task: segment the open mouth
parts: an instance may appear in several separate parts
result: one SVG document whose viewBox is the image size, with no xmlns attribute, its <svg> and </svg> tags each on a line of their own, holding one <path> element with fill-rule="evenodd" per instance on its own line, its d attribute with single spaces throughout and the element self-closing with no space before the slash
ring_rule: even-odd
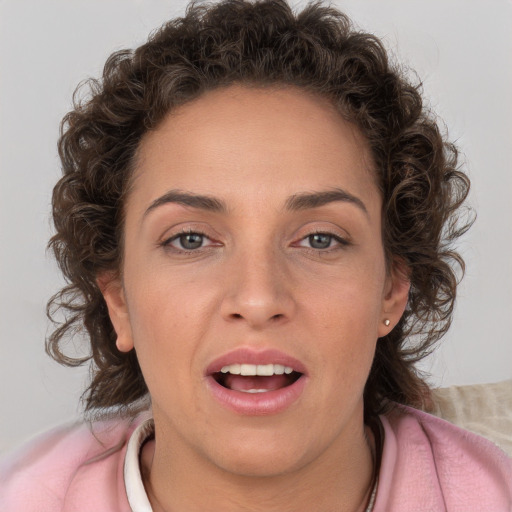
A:
<svg viewBox="0 0 512 512">
<path fill-rule="evenodd" d="M 212 376 L 217 383 L 229 390 L 247 393 L 264 393 L 279 390 L 293 385 L 303 374 L 290 367 L 278 364 L 265 364 L 261 365 L 249 364 L 232 364 L 222 367 L 220 371 L 213 373 Z"/>
<path fill-rule="evenodd" d="M 272 349 L 256 350 L 254 348 L 240 347 L 219 357 L 208 365 L 205 372 L 207 386 L 212 397 L 222 406 L 238 415 L 247 416 L 260 416 L 278 414 L 298 403 L 310 379 L 305 365 L 299 360 L 279 350 Z"/>
</svg>

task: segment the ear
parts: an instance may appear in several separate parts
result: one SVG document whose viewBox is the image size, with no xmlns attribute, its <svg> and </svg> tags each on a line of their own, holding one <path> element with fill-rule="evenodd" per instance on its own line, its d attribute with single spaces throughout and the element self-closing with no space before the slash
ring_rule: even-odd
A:
<svg viewBox="0 0 512 512">
<path fill-rule="evenodd" d="M 382 337 L 388 334 L 395 326 L 399 321 L 403 314 L 407 305 L 410 287 L 409 269 L 403 260 L 397 258 L 393 260 L 391 269 L 386 279 L 384 294 L 382 305 L 381 321 L 379 322 L 378 333 L 378 337 Z"/>
<path fill-rule="evenodd" d="M 97 278 L 97 283 L 108 307 L 109 316 L 117 335 L 116 346 L 120 352 L 128 352 L 134 348 L 130 319 L 124 289 L 121 280 L 117 277 L 115 277 L 110 274 L 104 274 Z"/>
</svg>

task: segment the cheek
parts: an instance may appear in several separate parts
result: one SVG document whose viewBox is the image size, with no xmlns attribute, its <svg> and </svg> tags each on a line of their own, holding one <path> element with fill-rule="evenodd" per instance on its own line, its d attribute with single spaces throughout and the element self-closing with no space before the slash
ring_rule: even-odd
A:
<svg viewBox="0 0 512 512">
<path fill-rule="evenodd" d="M 132 271 L 130 281 L 125 284 L 127 290 L 130 309 L 130 315 L 137 330 L 144 331 L 149 334 L 162 329 L 175 332 L 193 324 L 198 314 L 204 307 L 204 303 L 207 299 L 208 291 L 194 276 L 189 274 L 184 278 L 183 273 L 162 265 L 156 265 L 151 268 L 146 266 L 143 271 Z"/>
<path fill-rule="evenodd" d="M 323 298 L 322 311 L 317 316 L 318 320 L 315 331 L 318 341 L 322 341 L 324 348 L 322 352 L 326 364 L 330 357 L 342 362 L 344 368 L 355 368 L 359 365 L 358 361 L 365 365 L 372 359 L 378 337 L 378 318 L 379 308 L 377 303 L 371 300 L 365 301 L 361 300 L 360 294 L 353 294 L 348 289 L 345 294 L 336 301 L 327 301 Z"/>
<path fill-rule="evenodd" d="M 326 296 L 318 297 L 316 312 L 323 311 L 314 317 L 308 331 L 313 333 L 309 356 L 318 363 L 313 366 L 315 370 L 311 376 L 318 387 L 311 404 L 321 417 L 323 413 L 332 420 L 334 425 L 344 424 L 346 411 L 352 411 L 362 406 L 362 397 L 374 357 L 377 340 L 377 325 L 375 319 L 375 305 L 370 305 L 371 300 L 363 301 L 355 288 L 346 286 L 341 293 L 331 296 L 332 302 Z M 323 397 L 319 402 L 318 396 Z"/>
<path fill-rule="evenodd" d="M 383 301 L 385 277 L 385 268 L 383 262 L 368 261 L 366 265 L 362 258 L 357 263 L 338 267 L 316 276 L 312 279 L 305 274 L 301 277 L 295 276 L 303 282 L 300 287 L 301 301 L 304 307 L 315 311 L 315 315 L 319 318 L 326 329 L 339 327 L 345 330 L 364 332 L 368 330 L 375 333 L 381 311 Z"/>
<path fill-rule="evenodd" d="M 188 377 L 191 373 L 191 368 L 200 335 L 194 327 L 196 323 L 186 293 L 178 293 L 163 280 L 147 279 L 133 290 L 132 297 L 138 297 L 130 303 L 130 314 L 132 326 L 134 346 L 143 375 L 155 405 L 167 402 L 173 407 L 177 407 L 182 397 L 188 397 L 188 402 L 193 403 L 193 398 L 190 394 L 190 387 L 185 386 Z M 176 385 L 183 382 L 183 386 Z"/>
<path fill-rule="evenodd" d="M 154 374 L 166 375 L 171 370 L 176 377 L 180 372 L 189 372 L 194 360 L 194 355 L 210 326 L 212 311 L 215 307 L 215 291 L 213 286 L 205 284 L 204 281 L 162 265 L 157 265 L 152 268 L 145 266 L 142 272 L 131 272 L 130 281 L 126 283 L 128 302 L 135 349 L 142 369 L 149 381 Z"/>
<path fill-rule="evenodd" d="M 310 325 L 305 327 L 315 338 L 315 351 L 321 345 L 322 349 L 318 351 L 322 358 L 324 365 L 333 369 L 334 373 L 339 372 L 338 379 L 352 376 L 356 378 L 359 373 L 365 374 L 366 369 L 371 365 L 378 336 L 378 331 L 381 314 L 385 270 L 383 264 L 371 268 L 367 265 L 359 265 L 353 266 L 345 272 L 333 273 L 315 285 L 303 286 L 302 299 L 303 308 L 302 319 Z"/>
</svg>

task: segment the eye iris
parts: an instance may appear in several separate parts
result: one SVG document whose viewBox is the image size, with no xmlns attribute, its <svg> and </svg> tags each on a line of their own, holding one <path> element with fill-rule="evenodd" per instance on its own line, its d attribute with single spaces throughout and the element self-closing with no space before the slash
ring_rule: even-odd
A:
<svg viewBox="0 0 512 512">
<path fill-rule="evenodd" d="M 182 247 L 187 250 L 200 248 L 203 242 L 203 236 L 199 234 L 195 233 L 187 233 L 189 234 L 184 234 L 180 236 L 179 240 Z"/>
<path fill-rule="evenodd" d="M 316 249 L 324 249 L 329 247 L 333 236 L 326 234 L 317 233 L 309 236 L 309 242 L 311 246 Z"/>
</svg>

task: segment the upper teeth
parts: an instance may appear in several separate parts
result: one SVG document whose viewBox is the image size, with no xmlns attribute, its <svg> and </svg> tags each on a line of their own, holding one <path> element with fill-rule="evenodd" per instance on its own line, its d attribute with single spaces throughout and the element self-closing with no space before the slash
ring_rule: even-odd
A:
<svg viewBox="0 0 512 512">
<path fill-rule="evenodd" d="M 275 374 L 279 375 L 292 373 L 294 370 L 290 367 L 278 364 L 267 364 L 263 365 L 245 364 L 233 364 L 222 367 L 220 371 L 223 373 L 227 373 L 246 376 L 270 376 Z"/>
</svg>

